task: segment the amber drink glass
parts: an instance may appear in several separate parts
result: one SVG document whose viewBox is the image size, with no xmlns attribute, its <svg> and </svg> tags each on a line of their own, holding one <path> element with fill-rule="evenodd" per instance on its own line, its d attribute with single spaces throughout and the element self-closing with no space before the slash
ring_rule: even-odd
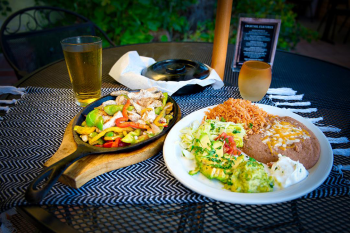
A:
<svg viewBox="0 0 350 233">
<path fill-rule="evenodd" d="M 99 37 L 91 36 L 79 36 L 77 37 L 73 37 L 62 40 L 61 43 L 70 79 L 73 89 L 75 95 L 76 103 L 80 106 L 84 107 L 90 103 L 100 98 L 101 96 L 102 68 L 102 41 Z"/>
<path fill-rule="evenodd" d="M 264 96 L 266 94 L 271 83 L 271 66 L 267 63 L 259 61 L 250 60 L 243 63 L 239 75 L 238 84 L 240 93 L 242 97 L 247 100 L 254 101 L 260 101 Z"/>
</svg>

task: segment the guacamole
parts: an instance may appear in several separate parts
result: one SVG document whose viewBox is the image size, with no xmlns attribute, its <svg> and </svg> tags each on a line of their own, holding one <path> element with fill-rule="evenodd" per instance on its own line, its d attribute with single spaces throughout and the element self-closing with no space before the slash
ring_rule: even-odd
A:
<svg viewBox="0 0 350 233">
<path fill-rule="evenodd" d="M 243 146 L 243 139 L 245 132 L 241 124 L 234 124 L 231 122 L 221 122 L 217 120 L 206 120 L 203 124 L 186 128 L 182 130 L 181 140 L 180 144 L 184 150 L 182 152 L 183 156 L 189 159 L 194 159 L 196 163 L 196 169 L 189 171 L 190 176 L 199 173 L 199 172 L 209 179 L 214 179 L 218 180 L 224 184 L 224 188 L 234 192 L 256 193 L 261 192 L 268 192 L 273 191 L 274 181 L 272 177 L 266 172 L 263 164 L 242 154 L 239 148 Z"/>
<path fill-rule="evenodd" d="M 263 165 L 252 158 L 247 159 L 249 160 L 242 160 L 234 170 L 233 170 L 229 180 L 226 183 L 224 187 L 234 192 L 252 193 L 267 192 L 273 191 L 274 181 L 272 177 L 267 174 L 265 170 Z"/>
</svg>

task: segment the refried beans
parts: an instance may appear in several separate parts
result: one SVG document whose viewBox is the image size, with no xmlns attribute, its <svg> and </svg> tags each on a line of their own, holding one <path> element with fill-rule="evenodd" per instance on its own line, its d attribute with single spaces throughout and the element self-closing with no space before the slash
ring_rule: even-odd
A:
<svg viewBox="0 0 350 233">
<path fill-rule="evenodd" d="M 250 135 L 244 141 L 244 146 L 240 149 L 245 153 L 256 160 L 266 164 L 272 162 L 276 162 L 278 159 L 278 154 L 281 154 L 290 158 L 295 161 L 298 161 L 304 165 L 306 169 L 310 169 L 316 164 L 319 159 L 320 155 L 320 145 L 315 135 L 304 125 L 300 122 L 290 117 L 273 117 L 272 124 L 276 124 L 276 122 L 283 122 L 287 125 L 292 125 L 306 133 L 293 143 L 283 147 L 280 143 L 279 146 L 270 148 L 272 147 L 266 141 L 266 133 L 261 133 Z M 280 139 L 281 143 L 283 141 Z M 264 144 L 263 139 L 265 142 Z"/>
</svg>

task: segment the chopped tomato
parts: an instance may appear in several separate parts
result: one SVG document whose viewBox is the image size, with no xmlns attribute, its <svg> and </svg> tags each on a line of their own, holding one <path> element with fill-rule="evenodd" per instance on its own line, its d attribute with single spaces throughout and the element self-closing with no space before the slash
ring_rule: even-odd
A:
<svg viewBox="0 0 350 233">
<path fill-rule="evenodd" d="M 240 154 L 238 148 L 237 150 L 236 144 L 233 137 L 228 135 L 224 132 L 222 134 L 218 136 L 215 140 L 218 141 L 222 141 L 224 144 L 224 149 L 223 147 L 224 153 L 226 153 L 232 155 L 238 155 Z"/>
</svg>

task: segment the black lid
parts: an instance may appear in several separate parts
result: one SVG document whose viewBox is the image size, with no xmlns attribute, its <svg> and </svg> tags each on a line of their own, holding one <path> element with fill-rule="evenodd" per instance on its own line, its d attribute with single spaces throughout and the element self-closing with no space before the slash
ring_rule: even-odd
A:
<svg viewBox="0 0 350 233">
<path fill-rule="evenodd" d="M 142 75 L 154 80 L 159 81 L 186 81 L 194 79 L 198 79 L 202 80 L 208 77 L 210 73 L 209 67 L 200 62 L 182 59 L 168 59 L 170 60 L 165 60 L 157 62 L 142 71 Z"/>
</svg>

